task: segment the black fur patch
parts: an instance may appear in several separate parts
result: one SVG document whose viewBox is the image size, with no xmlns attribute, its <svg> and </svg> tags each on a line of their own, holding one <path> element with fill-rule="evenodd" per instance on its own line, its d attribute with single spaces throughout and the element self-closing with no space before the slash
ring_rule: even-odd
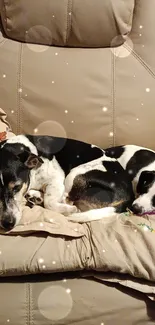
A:
<svg viewBox="0 0 155 325">
<path fill-rule="evenodd" d="M 136 176 L 140 169 L 145 167 L 152 163 L 154 160 L 155 162 L 155 153 L 148 150 L 142 149 L 135 152 L 135 153 L 132 157 L 128 162 L 126 166 L 126 169 L 130 176 L 131 180 L 133 180 L 135 176 Z"/>
<path fill-rule="evenodd" d="M 18 156 L 20 155 L 24 157 L 25 153 L 25 152 L 30 153 L 30 149 L 28 147 L 21 143 L 6 143 L 4 147 L 1 149 L 1 153 L 6 152 L 4 151 L 8 151 L 12 153 L 17 156 Z"/>
<path fill-rule="evenodd" d="M 139 179 L 137 186 L 137 192 L 138 194 L 142 194 L 147 193 L 149 189 L 152 185 L 155 180 L 155 172 L 153 171 L 143 171 L 140 176 Z"/>
<path fill-rule="evenodd" d="M 91 144 L 88 144 L 77 140 L 67 139 L 59 137 L 49 136 L 37 136 L 27 135 L 27 138 L 37 147 L 38 153 L 39 155 L 49 159 L 50 160 L 52 160 L 53 156 L 55 156 L 62 169 L 64 170 L 66 176 L 70 171 L 71 169 L 80 165 L 101 157 L 104 153 L 101 149 L 96 147 L 92 147 Z"/>
<path fill-rule="evenodd" d="M 124 152 L 125 150 L 124 146 L 119 146 L 115 147 L 107 148 L 105 151 L 106 156 L 117 159 L 121 157 L 121 156 Z"/>
<path fill-rule="evenodd" d="M 120 164 L 118 161 L 104 161 L 104 159 L 102 163 L 106 170 L 112 174 L 116 174 L 124 171 L 126 173 L 124 169 Z"/>
</svg>

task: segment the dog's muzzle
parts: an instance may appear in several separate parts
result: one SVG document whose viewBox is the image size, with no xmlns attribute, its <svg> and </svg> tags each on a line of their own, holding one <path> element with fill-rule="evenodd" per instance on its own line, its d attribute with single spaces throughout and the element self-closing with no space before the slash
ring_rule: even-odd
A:
<svg viewBox="0 0 155 325">
<path fill-rule="evenodd" d="M 1 220 L 1 227 L 7 231 L 12 230 L 10 229 L 14 228 L 15 224 L 16 224 L 16 220 L 14 216 L 12 215 L 14 214 L 4 214 Z"/>
<path fill-rule="evenodd" d="M 135 202 L 132 206 L 131 210 L 132 210 L 134 214 L 138 214 L 136 215 L 142 214 L 142 207 L 140 206 L 136 203 Z"/>
</svg>

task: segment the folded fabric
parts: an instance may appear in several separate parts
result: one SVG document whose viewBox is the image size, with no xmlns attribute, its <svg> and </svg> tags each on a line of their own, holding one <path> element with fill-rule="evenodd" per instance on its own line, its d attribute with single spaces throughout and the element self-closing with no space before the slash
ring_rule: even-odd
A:
<svg viewBox="0 0 155 325">
<path fill-rule="evenodd" d="M 95 276 L 100 277 L 102 272 L 102 281 L 106 279 L 106 272 L 110 272 L 114 273 L 113 282 L 122 281 L 115 275 L 126 275 L 135 278 L 134 288 L 153 296 L 155 292 L 155 221 L 154 216 L 150 216 L 149 219 L 123 214 L 113 217 L 81 225 L 79 224 L 68 222 L 66 217 L 40 207 L 35 206 L 31 210 L 28 206 L 23 208 L 23 217 L 20 224 L 13 229 L 8 235 L 2 234 L 0 238 L 0 276 L 12 276 L 47 272 L 48 273 L 83 270 L 92 272 L 97 271 Z M 124 285 L 129 285 L 129 279 L 128 284 L 124 281 Z M 142 281 L 140 286 L 138 281 Z"/>
</svg>

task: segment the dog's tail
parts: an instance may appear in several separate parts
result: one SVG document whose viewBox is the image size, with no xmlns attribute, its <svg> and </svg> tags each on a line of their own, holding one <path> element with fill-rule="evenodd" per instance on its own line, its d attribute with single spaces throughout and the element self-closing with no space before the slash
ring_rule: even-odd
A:
<svg viewBox="0 0 155 325">
<path fill-rule="evenodd" d="M 82 223 L 98 220 L 99 220 L 103 218 L 111 217 L 116 215 L 116 211 L 115 207 L 105 207 L 103 208 L 97 209 L 93 209 L 88 211 L 75 213 L 71 215 L 67 218 L 68 220 L 73 222 Z"/>
</svg>

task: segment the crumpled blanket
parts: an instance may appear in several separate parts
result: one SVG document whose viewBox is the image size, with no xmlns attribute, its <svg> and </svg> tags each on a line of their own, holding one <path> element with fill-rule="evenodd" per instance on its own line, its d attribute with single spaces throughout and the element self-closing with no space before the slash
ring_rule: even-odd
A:
<svg viewBox="0 0 155 325">
<path fill-rule="evenodd" d="M 133 288 L 146 294 L 153 300 L 155 296 L 155 216 L 149 216 L 149 218 L 130 216 L 128 213 L 84 224 L 73 223 L 68 221 L 64 216 L 38 206 L 31 208 L 23 206 L 23 217 L 20 223 L 9 233 L 1 233 L 0 238 L 0 277 L 40 273 L 50 273 L 72 271 L 86 271 L 88 276 L 92 275 L 100 280 L 114 282 Z"/>
</svg>

